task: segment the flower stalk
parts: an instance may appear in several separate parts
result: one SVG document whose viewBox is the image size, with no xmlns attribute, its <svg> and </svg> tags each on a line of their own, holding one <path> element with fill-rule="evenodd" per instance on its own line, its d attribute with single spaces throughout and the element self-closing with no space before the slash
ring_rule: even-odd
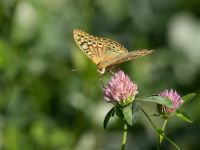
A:
<svg viewBox="0 0 200 150">
<path fill-rule="evenodd" d="M 125 121 L 124 120 L 123 132 L 123 136 L 122 141 L 121 150 L 124 150 L 125 148 L 126 143 L 127 139 L 127 125 Z"/>
<path fill-rule="evenodd" d="M 168 119 L 165 118 L 163 122 L 162 129 L 164 133 L 165 129 Z M 162 143 L 163 137 L 163 135 L 161 139 L 160 138 L 160 143 Z"/>
</svg>

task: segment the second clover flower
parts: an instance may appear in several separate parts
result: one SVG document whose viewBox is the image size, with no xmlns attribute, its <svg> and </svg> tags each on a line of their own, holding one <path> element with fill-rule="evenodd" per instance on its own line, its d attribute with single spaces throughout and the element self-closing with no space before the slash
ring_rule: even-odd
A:
<svg viewBox="0 0 200 150">
<path fill-rule="evenodd" d="M 128 75 L 127 75 L 122 71 L 121 70 L 113 75 L 111 79 L 108 83 L 104 88 L 104 97 L 106 101 L 112 103 L 116 105 L 125 106 L 129 104 L 134 100 L 135 96 L 138 92 L 137 89 L 137 85 L 133 83 L 130 79 Z"/>
<path fill-rule="evenodd" d="M 172 102 L 172 108 L 169 108 L 165 106 L 162 106 L 161 109 L 162 112 L 169 115 L 175 112 L 176 112 L 176 111 L 183 103 L 183 101 L 179 94 L 178 95 L 176 91 L 171 89 L 172 90 L 166 90 L 160 93 L 159 95 L 160 97 L 164 97 L 170 99 Z"/>
</svg>

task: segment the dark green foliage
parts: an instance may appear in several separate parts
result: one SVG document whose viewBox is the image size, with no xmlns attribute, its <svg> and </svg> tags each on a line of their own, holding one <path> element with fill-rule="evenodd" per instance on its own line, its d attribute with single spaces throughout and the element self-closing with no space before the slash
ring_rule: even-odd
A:
<svg viewBox="0 0 200 150">
<path fill-rule="evenodd" d="M 115 113 L 116 107 L 113 107 L 106 115 L 104 119 L 103 125 L 104 127 L 105 130 L 106 128 L 108 123 L 111 117 L 113 117 Z"/>
</svg>

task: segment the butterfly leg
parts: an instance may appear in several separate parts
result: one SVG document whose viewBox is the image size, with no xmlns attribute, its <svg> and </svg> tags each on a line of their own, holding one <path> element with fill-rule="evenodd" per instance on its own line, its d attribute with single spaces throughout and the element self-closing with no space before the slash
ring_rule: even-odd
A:
<svg viewBox="0 0 200 150">
<path fill-rule="evenodd" d="M 108 72 L 112 75 L 116 74 L 114 73 L 115 71 L 114 72 L 111 70 L 117 70 L 115 68 L 117 67 L 113 65 L 111 67 L 110 65 L 107 69 Z"/>
<path fill-rule="evenodd" d="M 114 72 L 113 73 L 110 69 L 109 73 L 113 75 L 115 75 Z"/>
</svg>

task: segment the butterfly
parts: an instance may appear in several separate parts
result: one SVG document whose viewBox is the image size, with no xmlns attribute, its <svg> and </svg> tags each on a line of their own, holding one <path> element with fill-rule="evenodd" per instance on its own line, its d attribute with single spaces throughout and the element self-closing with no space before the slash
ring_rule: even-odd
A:
<svg viewBox="0 0 200 150">
<path fill-rule="evenodd" d="M 123 46 L 117 42 L 110 39 L 98 37 L 90 34 L 80 29 L 74 29 L 73 34 L 74 39 L 77 44 L 79 47 L 85 54 L 88 57 L 97 65 L 97 70 L 101 75 L 108 71 L 114 66 L 121 63 L 140 57 L 151 54 L 154 51 L 145 49 L 128 52 L 128 50 Z"/>
</svg>

